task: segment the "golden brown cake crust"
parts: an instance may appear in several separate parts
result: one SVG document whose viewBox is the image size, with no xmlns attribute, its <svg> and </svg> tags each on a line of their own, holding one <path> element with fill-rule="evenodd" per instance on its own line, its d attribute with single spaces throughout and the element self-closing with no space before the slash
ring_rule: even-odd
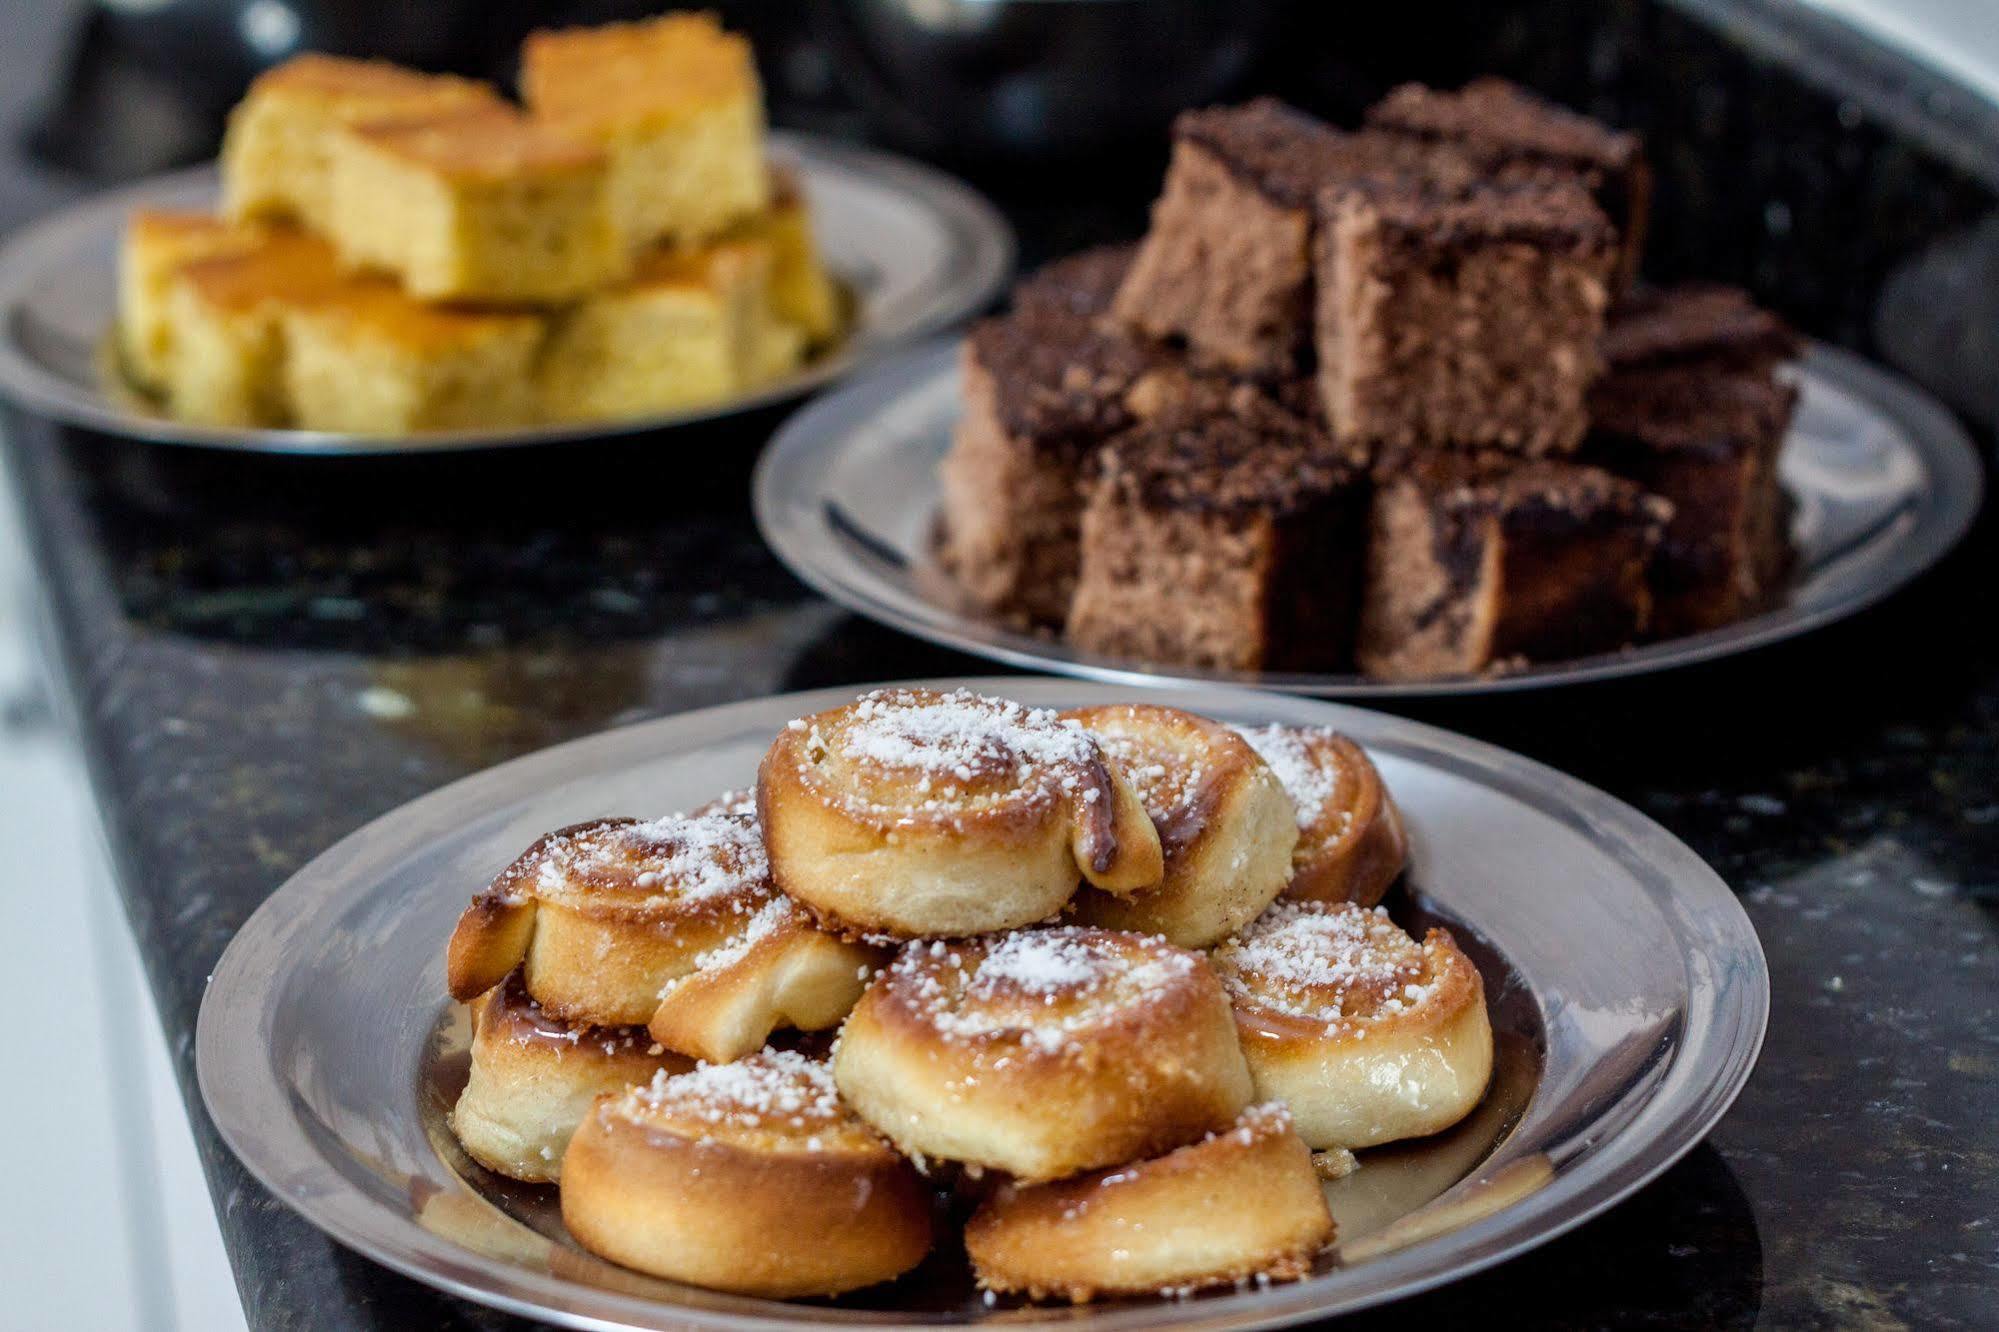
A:
<svg viewBox="0 0 1999 1332">
<path fill-rule="evenodd" d="M 601 170 L 605 160 L 603 150 L 593 143 L 538 122 L 504 106 L 476 107 L 414 116 L 373 120 L 350 127 L 346 132 L 376 150 L 457 181 L 516 180 L 526 176 L 571 175 Z"/>
<path fill-rule="evenodd" d="M 538 116 L 585 124 L 612 123 L 635 116 L 667 116 L 759 93 L 753 56 L 748 40 L 725 31 L 711 13 L 682 13 L 639 22 L 533 32 L 523 46 L 523 93 Z"/>
</svg>

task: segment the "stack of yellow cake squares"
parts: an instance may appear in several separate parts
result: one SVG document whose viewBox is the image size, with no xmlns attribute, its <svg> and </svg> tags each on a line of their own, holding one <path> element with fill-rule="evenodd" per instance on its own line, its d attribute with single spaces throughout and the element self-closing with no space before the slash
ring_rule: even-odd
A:
<svg viewBox="0 0 1999 1332">
<path fill-rule="evenodd" d="M 123 372 L 180 418 L 203 423 L 391 434 L 645 415 L 731 398 L 784 375 L 842 331 L 839 294 L 822 267 L 798 183 L 766 161 L 760 91 L 749 45 L 704 14 L 676 14 L 647 22 L 534 34 L 522 49 L 523 108 L 481 83 L 369 62 L 305 54 L 261 76 L 232 115 L 222 155 L 223 216 L 147 211 L 131 216 L 121 257 L 119 345 Z"/>
</svg>

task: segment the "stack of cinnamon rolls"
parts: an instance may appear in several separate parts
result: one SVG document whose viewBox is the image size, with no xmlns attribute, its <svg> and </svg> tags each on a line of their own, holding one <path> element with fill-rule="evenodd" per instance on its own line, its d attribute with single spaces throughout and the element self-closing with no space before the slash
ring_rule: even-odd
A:
<svg viewBox="0 0 1999 1332">
<path fill-rule="evenodd" d="M 978 695 L 893 687 L 789 724 L 770 745 L 754 788 L 654 822 L 607 818 L 542 836 L 473 900 L 449 943 L 448 986 L 475 1016 L 470 1076 L 451 1119 L 462 1145 L 482 1165 L 518 1180 L 558 1184 L 566 1226 L 592 1252 L 652 1275 L 775 1299 L 831 1295 L 898 1278 L 956 1229 L 987 1292 L 1073 1301 L 1305 1276 L 1334 1237 L 1321 1181 L 1352 1167 L 1352 1150 L 1448 1128 L 1482 1098 L 1493 1049 L 1479 972 L 1443 929 L 1412 939 L 1377 905 L 1402 868 L 1407 844 L 1398 811 L 1363 750 L 1330 730 L 1274 726 L 1240 730 L 1177 709 L 1138 703 L 1055 713 Z"/>
</svg>

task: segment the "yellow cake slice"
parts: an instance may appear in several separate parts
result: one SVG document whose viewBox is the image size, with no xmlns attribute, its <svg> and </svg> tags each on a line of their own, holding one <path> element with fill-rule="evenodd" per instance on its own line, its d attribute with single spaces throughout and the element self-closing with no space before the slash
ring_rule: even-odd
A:
<svg viewBox="0 0 1999 1332">
<path fill-rule="evenodd" d="M 383 279 L 357 277 L 321 301 L 284 312 L 284 379 L 294 424 L 300 428 L 374 435 L 397 435 L 423 431 L 499 427 L 529 423 L 538 413 L 533 369 L 546 332 L 546 319 L 534 312 L 481 310 L 422 304 Z"/>
<path fill-rule="evenodd" d="M 724 31 L 713 15 L 680 13 L 643 22 L 533 33 L 523 47 L 521 83 L 525 99 L 535 116 L 600 142 L 610 151 L 614 211 L 629 246 L 642 247 L 661 239 L 689 242 L 710 239 L 767 208 L 771 189 L 764 161 L 764 117 L 760 86 L 749 41 Z"/>
<path fill-rule="evenodd" d="M 194 260 L 180 267 L 168 281 L 166 308 L 173 343 L 164 386 L 169 411 L 180 419 L 209 424 L 243 426 L 284 426 L 291 421 L 283 374 L 285 313 L 324 300 L 343 284 L 332 249 L 315 237 L 293 230 L 278 230 L 243 251 Z"/>
<path fill-rule="evenodd" d="M 823 266 L 813 226 L 809 204 L 793 172 L 776 167 L 771 171 L 772 197 L 770 209 L 744 223 L 737 234 L 766 241 L 772 249 L 770 299 L 775 317 L 799 329 L 805 344 L 816 348 L 833 341 L 841 330 L 843 315 L 840 294 Z"/>
<path fill-rule="evenodd" d="M 119 258 L 118 329 L 119 347 L 125 372 L 140 385 L 155 392 L 165 387 L 173 340 L 167 300 L 172 278 L 182 267 L 196 260 L 240 252 L 256 245 L 263 234 L 255 227 L 230 223 L 203 212 L 141 209 L 130 214 L 122 238 Z"/>
<path fill-rule="evenodd" d="M 333 192 L 331 235 L 345 264 L 392 273 L 418 299 L 500 303 L 557 302 L 577 298 L 625 275 L 630 264 L 611 217 L 605 154 L 598 146 L 504 108 L 478 108 L 423 118 L 372 122 L 344 127 L 332 136 Z"/>
<path fill-rule="evenodd" d="M 331 190 L 327 137 L 338 126 L 366 120 L 429 114 L 472 106 L 500 106 L 498 95 L 489 85 L 460 78 L 422 74 L 384 62 L 304 53 L 261 75 L 231 114 L 221 154 L 225 212 L 234 218 L 271 217 L 296 220 L 323 232 L 330 222 Z"/>
<path fill-rule="evenodd" d="M 584 302 L 559 319 L 543 364 L 544 402 L 551 415 L 562 418 L 615 418 L 669 411 L 730 397 L 795 365 L 803 339 L 770 316 L 768 286 L 772 255 L 767 244 L 744 238 L 693 249 L 663 248 L 644 253 L 632 280 Z"/>
</svg>

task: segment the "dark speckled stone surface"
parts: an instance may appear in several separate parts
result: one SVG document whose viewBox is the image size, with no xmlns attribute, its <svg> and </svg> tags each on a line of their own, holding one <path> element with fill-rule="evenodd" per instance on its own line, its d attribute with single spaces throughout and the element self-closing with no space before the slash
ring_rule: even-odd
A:
<svg viewBox="0 0 1999 1332">
<path fill-rule="evenodd" d="M 178 1066 L 251 1323 L 258 1328 L 513 1327 L 345 1253 L 263 1194 L 215 1138 L 192 1092 L 190 1036 L 205 977 L 235 929 L 284 877 L 348 830 L 438 784 L 517 753 L 622 722 L 785 689 L 984 668 L 846 616 L 803 590 L 762 548 L 744 510 L 747 464 L 770 419 L 707 436 L 509 456 L 364 463 L 252 460 L 83 439 L 12 413 L 5 446 L 42 573 L 51 640 Z M 1410 710 L 1547 760 L 1632 801 L 1690 842 L 1739 890 L 1771 957 L 1775 1010 L 1760 1070 L 1710 1142 L 1625 1205 L 1515 1263 L 1360 1320 L 1375 1323 L 1782 1328 L 1991 1326 L 1999 1315 L 1999 655 L 1989 630 L 1999 526 L 1987 520 L 1942 568 L 1881 608 L 1797 643 L 1668 677 Z M 1446 58 L 1371 20 L 1333 65 L 1274 72 L 1271 84 L 1335 110 L 1398 74 L 1497 66 L 1649 126 L 1678 191 L 1664 199 L 1658 269 L 1744 279 L 1811 332 L 1895 358 L 1970 412 L 1989 450 L 1991 361 L 1993 284 L 1953 279 L 1994 268 L 1991 188 L 1851 103 L 1720 42 L 1674 11 L 1618 4 L 1503 6 Z M 1150 169 L 1092 177 L 1090 194 L 990 175 L 1036 258 L 1138 226 Z M 1877 328 L 1910 283 L 1929 295 Z"/>
</svg>

